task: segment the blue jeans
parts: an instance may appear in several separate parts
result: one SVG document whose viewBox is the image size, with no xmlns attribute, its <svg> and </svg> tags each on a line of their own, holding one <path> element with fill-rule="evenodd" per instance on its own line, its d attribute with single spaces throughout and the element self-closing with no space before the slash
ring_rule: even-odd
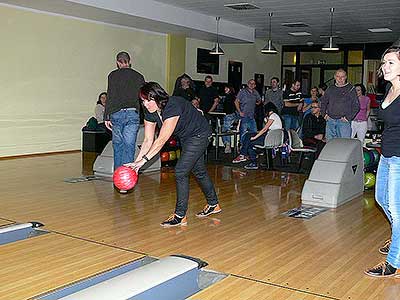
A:
<svg viewBox="0 0 400 300">
<path fill-rule="evenodd" d="M 391 240 L 392 240 L 389 252 L 386 260 L 393 266 L 400 269 L 400 157 L 393 156 L 388 158 L 381 156 L 378 167 L 375 190 L 375 197 L 377 202 L 382 208 L 391 224 L 392 232 Z"/>
<path fill-rule="evenodd" d="M 293 129 L 296 130 L 299 126 L 299 117 L 295 115 L 291 115 L 285 114 L 286 115 L 282 115 L 282 117 L 284 121 L 284 128 L 288 131 L 289 129 Z"/>
<path fill-rule="evenodd" d="M 235 121 L 239 119 L 237 113 L 231 113 L 233 114 L 228 114 L 225 116 L 224 117 L 223 121 L 222 132 L 226 132 L 230 130 L 232 125 Z M 232 143 L 231 142 L 231 137 L 229 136 L 222 136 L 222 140 L 224 145 Z"/>
<path fill-rule="evenodd" d="M 258 132 L 257 131 L 256 123 L 254 117 L 241 117 L 240 120 L 240 126 L 239 130 L 240 136 L 240 141 L 241 145 L 243 142 L 243 138 L 246 132 L 250 132 L 250 133 L 254 132 Z"/>
<path fill-rule="evenodd" d="M 255 140 L 251 140 L 249 139 L 257 134 L 255 133 L 248 133 L 244 135 L 242 147 L 241 146 L 240 153 L 242 155 L 249 156 L 251 162 L 256 163 L 256 159 L 257 155 L 256 151 L 253 148 L 254 145 L 263 145 L 265 140 L 266 132 L 256 139 Z"/>
<path fill-rule="evenodd" d="M 214 186 L 208 174 L 206 167 L 204 154 L 209 142 L 208 136 L 202 136 L 198 136 L 190 137 L 181 141 L 182 150 L 181 155 L 175 167 L 176 191 L 177 202 L 176 203 L 175 214 L 182 217 L 185 216 L 188 208 L 189 192 L 189 177 L 191 172 L 193 173 L 197 180 L 203 193 L 204 194 L 209 205 L 214 205 L 218 204 L 218 200 Z"/>
<path fill-rule="evenodd" d="M 112 123 L 112 138 L 114 157 L 114 170 L 123 164 L 133 162 L 135 153 L 135 149 L 137 134 L 139 129 L 140 121 L 139 115 L 136 110 L 128 109 L 121 109 L 121 110 L 112 114 L 110 119 Z"/>
<path fill-rule="evenodd" d="M 351 136 L 351 122 L 342 121 L 341 119 L 336 119 L 328 118 L 328 119 L 326 123 L 326 139 L 329 140 L 336 138 L 350 138 Z"/>
</svg>

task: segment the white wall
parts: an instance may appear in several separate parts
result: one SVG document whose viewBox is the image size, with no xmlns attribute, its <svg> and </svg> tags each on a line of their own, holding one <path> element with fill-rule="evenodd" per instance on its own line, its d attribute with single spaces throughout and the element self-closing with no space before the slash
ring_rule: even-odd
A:
<svg viewBox="0 0 400 300">
<path fill-rule="evenodd" d="M 219 75 L 212 75 L 214 80 L 220 82 L 228 82 L 228 61 L 237 61 L 243 63 L 243 72 L 242 83 L 246 83 L 249 79 L 254 78 L 254 74 L 257 73 L 264 74 L 264 79 L 265 85 L 268 85 L 271 77 L 276 76 L 280 77 L 281 67 L 281 48 L 279 45 L 275 45 L 278 49 L 278 54 L 273 55 L 263 54 L 259 51 L 265 46 L 266 41 L 257 39 L 254 44 L 222 44 L 221 46 L 226 55 L 220 56 Z M 197 57 L 197 48 L 211 49 L 213 47 L 213 43 L 208 42 L 195 39 L 187 38 L 186 43 L 186 73 L 196 80 L 203 80 L 207 74 L 203 74 L 197 73 L 196 63 Z"/>
<path fill-rule="evenodd" d="M 115 56 L 118 51 L 125 50 L 133 55 L 133 67 L 142 73 L 147 80 L 158 81 L 165 86 L 166 74 L 166 35 L 134 30 L 115 26 L 25 10 L 0 5 L 0 38 L 1 42 L 0 53 L 1 60 L 0 85 L 1 94 L 0 101 L 0 157 L 27 154 L 81 149 L 81 129 L 89 117 L 93 115 L 98 94 L 107 89 L 107 74 L 115 68 Z"/>
</svg>

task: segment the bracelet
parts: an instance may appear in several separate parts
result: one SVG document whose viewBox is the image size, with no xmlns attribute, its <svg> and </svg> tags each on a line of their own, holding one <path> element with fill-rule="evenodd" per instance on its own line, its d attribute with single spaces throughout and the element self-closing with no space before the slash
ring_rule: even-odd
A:
<svg viewBox="0 0 400 300">
<path fill-rule="evenodd" d="M 146 155 L 143 155 L 142 158 L 143 159 L 147 162 L 150 160 Z"/>
</svg>

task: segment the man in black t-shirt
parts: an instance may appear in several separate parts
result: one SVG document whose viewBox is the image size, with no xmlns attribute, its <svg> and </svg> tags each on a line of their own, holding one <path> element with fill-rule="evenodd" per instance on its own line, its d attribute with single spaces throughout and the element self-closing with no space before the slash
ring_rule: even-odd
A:
<svg viewBox="0 0 400 300">
<path fill-rule="evenodd" d="M 200 109 L 206 114 L 215 110 L 219 102 L 219 97 L 217 89 L 212 86 L 213 82 L 213 78 L 209 75 L 205 77 L 204 85 L 199 91 L 198 96 L 200 99 Z"/>
<path fill-rule="evenodd" d="M 182 146 L 182 151 L 175 168 L 177 202 L 174 214 L 161 223 L 161 226 L 166 227 L 186 225 L 187 221 L 186 212 L 187 212 L 189 196 L 189 179 L 190 173 L 194 174 L 208 203 L 202 211 L 196 214 L 197 217 L 205 217 L 209 215 L 221 212 L 214 186 L 207 172 L 204 158 L 204 154 L 209 142 L 208 138 L 211 134 L 210 128 L 203 114 L 189 102 L 183 98 L 174 96 L 170 97 L 158 83 L 150 82 L 144 85 L 140 91 L 140 96 L 143 101 L 143 105 L 145 108 L 145 136 L 138 156 L 135 162 L 129 165 L 136 170 L 139 170 L 142 166 L 159 152 L 169 137 L 173 134 L 179 138 Z M 155 139 L 156 126 L 160 127 L 159 136 Z"/>
<path fill-rule="evenodd" d="M 144 76 L 131 68 L 130 57 L 127 52 L 119 52 L 116 58 L 117 68 L 108 75 L 108 88 L 107 92 L 108 98 L 105 107 L 105 124 L 108 129 L 112 131 L 112 139 L 114 155 L 114 170 L 123 164 L 132 162 L 134 160 L 136 139 L 139 128 L 140 122 L 139 112 L 140 108 L 138 97 L 139 88 L 144 84 Z M 127 193 L 121 189 L 120 193 Z"/>
</svg>

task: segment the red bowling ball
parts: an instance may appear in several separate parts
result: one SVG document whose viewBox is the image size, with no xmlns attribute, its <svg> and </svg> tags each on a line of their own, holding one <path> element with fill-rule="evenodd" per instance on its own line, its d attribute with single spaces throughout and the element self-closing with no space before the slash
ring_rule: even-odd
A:
<svg viewBox="0 0 400 300">
<path fill-rule="evenodd" d="M 177 141 L 174 139 L 170 139 L 169 142 L 169 146 L 172 147 L 176 147 L 177 145 Z"/>
<path fill-rule="evenodd" d="M 138 174 L 132 168 L 125 166 L 119 166 L 114 172 L 113 176 L 113 180 L 114 184 L 118 189 L 127 191 L 130 190 L 135 187 L 136 184 L 138 180 Z"/>
</svg>

